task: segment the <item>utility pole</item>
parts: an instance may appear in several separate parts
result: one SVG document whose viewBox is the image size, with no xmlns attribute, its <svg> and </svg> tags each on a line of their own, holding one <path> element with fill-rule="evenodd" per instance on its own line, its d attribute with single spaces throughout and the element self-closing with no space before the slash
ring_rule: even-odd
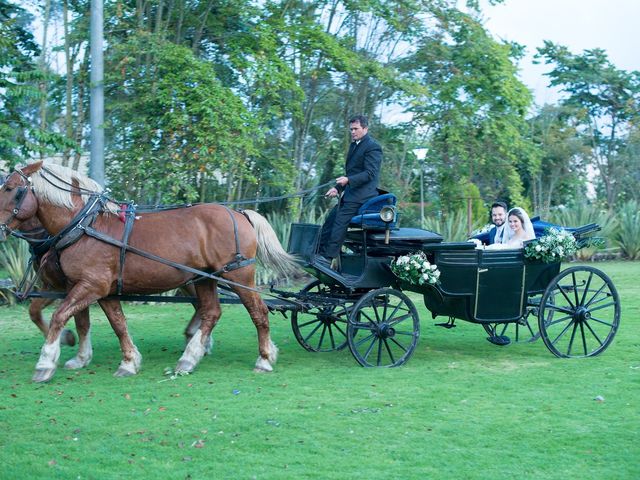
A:
<svg viewBox="0 0 640 480">
<path fill-rule="evenodd" d="M 90 37 L 90 46 L 91 64 L 90 81 L 91 85 L 90 94 L 90 163 L 89 176 L 103 187 L 105 183 L 104 168 L 104 78 L 103 51 L 103 0 L 91 0 Z"/>
<path fill-rule="evenodd" d="M 420 201 L 421 223 L 421 228 L 424 228 L 425 221 L 424 208 L 424 168 L 425 160 L 427 153 L 428 149 L 424 147 L 420 147 L 413 150 L 413 152 L 420 164 Z"/>
</svg>

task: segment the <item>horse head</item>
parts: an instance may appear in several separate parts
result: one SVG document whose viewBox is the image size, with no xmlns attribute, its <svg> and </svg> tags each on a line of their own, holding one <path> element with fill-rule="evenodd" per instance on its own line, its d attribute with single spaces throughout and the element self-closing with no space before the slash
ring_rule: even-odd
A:
<svg viewBox="0 0 640 480">
<path fill-rule="evenodd" d="M 22 168 L 17 168 L 11 173 L 5 177 L 0 188 L 0 241 L 5 241 L 8 233 L 13 229 L 17 228 L 25 221 L 31 218 L 36 214 L 38 207 L 38 201 L 34 194 L 30 176 L 41 168 L 42 162 L 40 161 Z"/>
</svg>

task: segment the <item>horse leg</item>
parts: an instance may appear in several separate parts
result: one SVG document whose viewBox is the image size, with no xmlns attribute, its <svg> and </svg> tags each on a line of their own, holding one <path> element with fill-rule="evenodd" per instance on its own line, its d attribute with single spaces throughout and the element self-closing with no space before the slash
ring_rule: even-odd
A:
<svg viewBox="0 0 640 480">
<path fill-rule="evenodd" d="M 111 300 L 102 299 L 98 302 L 103 310 L 119 340 L 123 358 L 118 369 L 113 376 L 121 377 L 134 375 L 138 373 L 141 365 L 142 357 L 132 340 L 128 332 L 126 319 L 122 310 L 120 301 L 115 299 Z"/>
<path fill-rule="evenodd" d="M 91 362 L 92 356 L 92 346 L 90 336 L 90 324 L 89 309 L 87 308 L 77 313 L 74 317 L 79 339 L 79 347 L 76 356 L 66 362 L 64 366 L 68 369 L 77 369 L 85 367 Z"/>
<path fill-rule="evenodd" d="M 46 382 L 52 378 L 57 368 L 57 364 L 60 354 L 60 343 L 62 330 L 71 316 L 87 308 L 91 303 L 99 298 L 94 294 L 90 294 L 88 288 L 78 284 L 74 286 L 67 296 L 52 316 L 45 342 L 41 350 L 40 356 L 35 368 L 35 372 L 33 378 L 33 382 Z"/>
<path fill-rule="evenodd" d="M 191 339 L 198 329 L 200 328 L 201 320 L 196 303 L 193 304 L 195 312 L 186 328 L 184 332 L 186 343 L 188 344 Z M 196 297 L 196 292 L 194 284 L 188 284 L 181 287 L 180 289 L 185 296 Z M 205 345 L 205 355 L 211 354 L 213 347 L 213 340 L 210 335 L 208 340 Z"/>
<path fill-rule="evenodd" d="M 257 330 L 259 346 L 259 356 L 254 367 L 254 371 L 259 372 L 269 372 L 273 371 L 273 365 L 277 362 L 278 348 L 272 341 L 270 337 L 269 322 L 269 314 L 267 306 L 261 298 L 258 293 L 237 287 L 232 288 L 238 295 L 241 301 L 247 310 Z"/>
<path fill-rule="evenodd" d="M 33 298 L 29 307 L 29 315 L 32 321 L 39 329 L 46 338 L 50 326 L 44 321 L 42 313 L 45 308 L 53 303 L 55 299 L 39 298 Z M 62 333 L 61 340 L 62 345 L 74 346 L 76 342 L 75 336 L 72 331 L 68 329 L 64 329 Z"/>
<path fill-rule="evenodd" d="M 196 291 L 199 301 L 198 311 L 196 312 L 196 316 L 200 316 L 201 320 L 200 327 L 195 333 L 188 344 L 176 367 L 176 372 L 181 373 L 191 373 L 195 368 L 205 354 L 206 349 L 205 345 L 210 341 L 211 332 L 219 320 L 221 313 L 220 305 L 217 292 L 217 282 L 212 280 L 208 280 L 199 282 L 196 287 Z"/>
<path fill-rule="evenodd" d="M 201 318 L 196 306 L 196 310 L 191 319 L 184 332 L 187 345 L 192 338 L 199 329 L 201 324 Z M 209 335 L 208 339 L 205 343 L 205 355 L 211 354 L 213 347 L 213 339 L 211 335 Z"/>
</svg>

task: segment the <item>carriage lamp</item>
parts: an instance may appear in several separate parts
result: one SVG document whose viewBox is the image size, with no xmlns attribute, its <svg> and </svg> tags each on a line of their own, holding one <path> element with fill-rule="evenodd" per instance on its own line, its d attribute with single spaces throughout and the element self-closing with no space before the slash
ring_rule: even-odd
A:
<svg viewBox="0 0 640 480">
<path fill-rule="evenodd" d="M 396 211 L 395 206 L 388 205 L 390 206 L 384 206 L 380 211 L 380 217 L 383 222 L 388 223 L 392 222 L 395 218 L 396 214 Z"/>
<path fill-rule="evenodd" d="M 389 245 L 390 229 L 390 223 L 394 221 L 396 217 L 396 210 L 395 206 L 389 205 L 383 207 L 380 211 L 380 217 L 383 222 L 385 222 L 386 226 L 385 235 L 385 239 L 384 243 Z"/>
</svg>

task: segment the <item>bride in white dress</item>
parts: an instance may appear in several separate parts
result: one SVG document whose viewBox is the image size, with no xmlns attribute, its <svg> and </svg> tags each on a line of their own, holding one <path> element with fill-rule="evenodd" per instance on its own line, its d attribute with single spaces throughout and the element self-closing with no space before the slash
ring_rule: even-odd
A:
<svg viewBox="0 0 640 480">
<path fill-rule="evenodd" d="M 496 243 L 486 246 L 485 249 L 515 249 L 523 247 L 523 242 L 535 238 L 535 233 L 531 222 L 528 215 L 525 210 L 519 207 L 515 207 L 509 211 L 507 217 L 509 226 L 508 235 L 506 239 L 503 236 L 502 243 Z"/>
</svg>

